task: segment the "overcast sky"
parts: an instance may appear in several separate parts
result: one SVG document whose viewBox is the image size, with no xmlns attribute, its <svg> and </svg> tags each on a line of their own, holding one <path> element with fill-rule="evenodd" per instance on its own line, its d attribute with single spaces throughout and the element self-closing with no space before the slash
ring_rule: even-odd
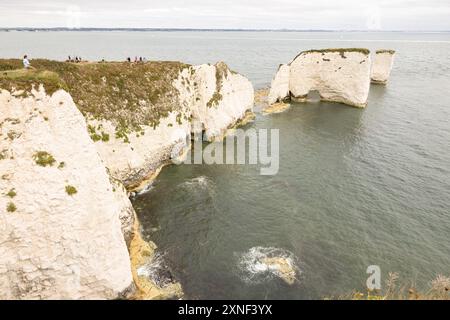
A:
<svg viewBox="0 0 450 320">
<path fill-rule="evenodd" d="M 361 30 L 450 30 L 450 0 L 342 0 L 338 1 L 324 0 L 203 0 L 120 0 L 0 0 L 0 27 L 103 27 L 198 28 L 305 29 Z"/>
</svg>

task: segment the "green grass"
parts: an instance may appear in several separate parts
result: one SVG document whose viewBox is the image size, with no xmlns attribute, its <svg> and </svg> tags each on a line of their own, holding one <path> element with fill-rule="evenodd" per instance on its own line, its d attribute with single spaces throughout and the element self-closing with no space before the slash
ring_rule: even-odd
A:
<svg viewBox="0 0 450 320">
<path fill-rule="evenodd" d="M 74 186 L 69 185 L 68 184 L 65 188 L 66 193 L 70 196 L 74 196 L 73 195 L 77 194 L 78 191 L 77 190 Z"/>
<path fill-rule="evenodd" d="M 34 161 L 40 166 L 44 167 L 49 166 L 53 166 L 53 165 L 56 161 L 52 155 L 45 151 L 37 151 L 33 156 Z"/>
<path fill-rule="evenodd" d="M 50 94 L 60 89 L 67 89 L 67 87 L 57 73 L 49 71 L 43 70 L 32 70 L 18 69 L 20 70 L 2 71 L 0 73 L 0 88 L 5 89 L 11 91 L 14 89 L 17 91 L 24 91 L 21 96 L 25 98 L 31 90 L 34 85 L 37 89 L 38 84 L 43 84 L 47 92 Z"/>
<path fill-rule="evenodd" d="M 370 54 L 370 50 L 365 48 L 329 48 L 327 49 L 314 49 L 301 52 L 301 54 L 316 53 L 333 53 L 337 52 L 338 53 L 342 53 L 357 52 L 362 53 L 368 55 Z"/>
</svg>

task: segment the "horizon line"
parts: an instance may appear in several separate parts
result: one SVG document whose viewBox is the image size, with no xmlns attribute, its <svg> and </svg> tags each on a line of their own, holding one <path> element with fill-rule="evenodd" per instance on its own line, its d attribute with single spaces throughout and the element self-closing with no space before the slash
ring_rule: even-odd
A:
<svg viewBox="0 0 450 320">
<path fill-rule="evenodd" d="M 276 29 L 230 28 L 148 28 L 122 27 L 118 28 L 114 27 L 85 27 L 79 28 L 57 27 L 0 27 L 0 31 L 69 31 L 73 32 L 82 31 L 197 31 L 212 32 L 210 31 L 249 32 L 364 32 L 371 33 L 380 32 L 378 33 L 387 32 L 421 33 L 449 33 L 450 30 L 400 30 L 402 29 L 394 30 L 378 30 L 356 29 L 298 29 L 280 28 Z"/>
</svg>

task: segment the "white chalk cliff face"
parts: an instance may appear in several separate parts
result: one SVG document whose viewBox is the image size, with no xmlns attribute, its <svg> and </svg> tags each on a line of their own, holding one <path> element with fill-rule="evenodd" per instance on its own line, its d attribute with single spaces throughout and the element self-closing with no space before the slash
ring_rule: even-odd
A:
<svg viewBox="0 0 450 320">
<path fill-rule="evenodd" d="M 372 71 L 371 75 L 372 83 L 379 84 L 387 84 L 393 67 L 395 55 L 395 50 L 378 50 L 375 55 L 374 62 L 373 61 Z"/>
<path fill-rule="evenodd" d="M 326 49 L 324 50 L 311 50 L 300 53 L 288 66 L 284 66 L 280 68 L 272 83 L 271 92 L 269 93 L 270 103 L 282 100 L 288 96 L 283 96 L 286 91 L 286 83 L 287 73 L 289 72 L 289 89 L 288 94 L 293 100 L 301 102 L 306 101 L 309 93 L 313 91 L 319 92 L 322 101 L 329 101 L 342 103 L 356 107 L 366 107 L 370 86 L 370 77 L 371 65 L 370 52 L 366 49 Z"/>
<path fill-rule="evenodd" d="M 279 101 L 280 102 L 287 97 L 289 97 L 290 93 L 289 87 L 290 83 L 290 65 L 281 65 L 278 70 L 271 84 L 271 89 L 269 93 L 268 100 L 268 104 L 273 104 Z"/>
<path fill-rule="evenodd" d="M 229 128 L 244 117 L 247 111 L 252 111 L 254 102 L 254 90 L 250 81 L 242 75 L 233 72 L 223 63 L 219 63 L 213 66 L 211 65 L 203 65 L 194 67 L 195 72 L 191 81 L 194 83 L 194 87 L 193 104 L 190 108 L 192 112 L 192 118 L 194 123 L 201 124 L 206 139 L 210 141 L 223 136 Z M 199 128 L 193 128 L 194 131 Z"/>
<path fill-rule="evenodd" d="M 112 299 L 122 296 L 133 284 L 129 255 L 123 231 L 129 235 L 133 221 L 134 211 L 123 187 L 111 181 L 93 143 L 88 134 L 85 120 L 68 93 L 61 90 L 48 97 L 43 90 L 33 91 L 31 96 L 25 98 L 14 96 L 2 89 L 0 96 L 0 153 L 0 299 Z"/>
<path fill-rule="evenodd" d="M 191 132 L 204 131 L 204 137 L 210 141 L 223 136 L 228 129 L 245 116 L 247 111 L 252 111 L 254 100 L 254 90 L 250 81 L 242 75 L 232 72 L 223 62 L 215 65 L 208 65 L 192 66 L 181 71 L 179 77 L 173 82 L 173 87 L 178 97 L 179 106 L 176 112 L 172 112 L 166 117 L 161 118 L 158 125 L 153 127 L 145 125 L 141 126 L 142 130 L 129 134 L 126 140 L 116 137 L 114 133 L 118 130 L 110 121 L 89 119 L 87 124 L 109 135 L 109 141 L 97 141 L 96 146 L 103 161 L 113 177 L 123 182 L 128 190 L 138 192 L 145 188 L 157 175 L 163 166 L 183 159 L 189 147 Z"/>
<path fill-rule="evenodd" d="M 190 135 L 190 125 L 189 121 L 177 122 L 177 113 L 170 113 L 168 117 L 161 120 L 159 125 L 154 128 L 149 126 L 142 126 L 142 131 L 134 133 L 128 135 L 127 141 L 114 135 L 116 128 L 111 122 L 104 120 L 88 120 L 89 125 L 99 127 L 110 136 L 109 141 L 97 141 L 95 144 L 102 160 L 112 176 L 116 179 L 120 180 L 129 190 L 139 191 L 143 189 L 148 181 L 151 181 L 160 171 L 163 166 L 170 163 L 174 159 L 183 155 L 187 148 L 186 137 Z"/>
</svg>

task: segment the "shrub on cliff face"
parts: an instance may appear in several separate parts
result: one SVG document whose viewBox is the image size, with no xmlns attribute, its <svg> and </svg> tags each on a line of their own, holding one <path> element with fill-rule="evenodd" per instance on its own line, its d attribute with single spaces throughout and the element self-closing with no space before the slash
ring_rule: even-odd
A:
<svg viewBox="0 0 450 320">
<path fill-rule="evenodd" d="M 215 92 L 210 100 L 208 101 L 207 106 L 209 108 L 216 106 L 217 106 L 222 99 L 224 97 L 219 92 Z"/>
<path fill-rule="evenodd" d="M 44 167 L 49 166 L 53 166 L 53 165 L 56 161 L 52 155 L 45 151 L 37 151 L 33 156 L 33 158 L 37 164 Z"/>
<path fill-rule="evenodd" d="M 210 108 L 218 105 L 219 103 L 223 98 L 222 94 L 219 92 L 222 90 L 223 80 L 227 78 L 228 72 L 228 68 L 226 64 L 222 62 L 220 62 L 215 65 L 216 69 L 216 91 L 208 102 L 206 107 Z"/>
<path fill-rule="evenodd" d="M 76 188 L 73 186 L 69 185 L 68 184 L 65 188 L 66 193 L 70 196 L 74 195 L 78 192 Z"/>
<path fill-rule="evenodd" d="M 6 195 L 11 198 L 14 198 L 17 194 L 15 190 L 16 189 L 11 189 Z"/>
<path fill-rule="evenodd" d="M 106 142 L 108 142 L 110 138 L 109 134 L 108 134 L 103 131 L 102 131 L 98 133 L 96 128 L 92 125 L 88 125 L 88 131 L 92 140 L 95 142 L 101 141 Z M 97 129 L 102 130 L 102 126 L 100 124 Z"/>
<path fill-rule="evenodd" d="M 10 202 L 9 204 L 8 202 L 7 208 L 7 212 L 13 213 L 14 212 L 18 209 L 17 208 L 14 203 Z"/>
<path fill-rule="evenodd" d="M 109 134 L 105 133 L 106 132 L 101 132 L 101 140 L 104 142 L 108 142 L 110 138 Z"/>
<path fill-rule="evenodd" d="M 379 49 L 381 50 L 377 50 L 376 53 L 377 54 L 387 53 L 392 55 L 396 53 L 396 51 L 395 50 L 387 49 Z"/>
</svg>

